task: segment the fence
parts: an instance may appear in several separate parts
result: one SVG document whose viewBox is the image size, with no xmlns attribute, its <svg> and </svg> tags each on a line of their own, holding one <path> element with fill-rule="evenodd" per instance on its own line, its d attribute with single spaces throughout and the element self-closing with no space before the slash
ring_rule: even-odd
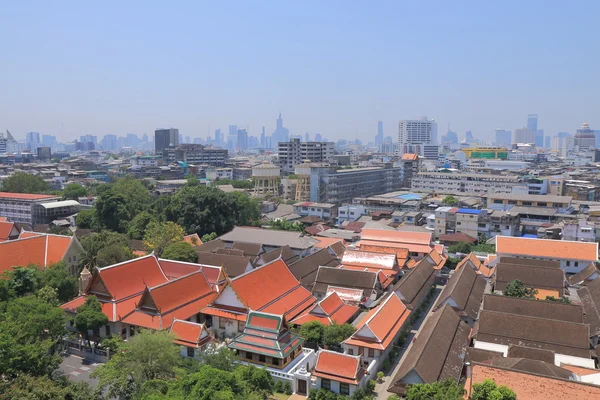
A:
<svg viewBox="0 0 600 400">
<path fill-rule="evenodd" d="M 74 354 L 80 356 L 84 358 L 89 359 L 100 362 L 106 362 L 110 357 L 110 353 L 108 349 L 102 349 L 91 347 L 79 342 L 68 339 L 65 339 L 64 344 L 64 350 L 70 354 Z"/>
</svg>

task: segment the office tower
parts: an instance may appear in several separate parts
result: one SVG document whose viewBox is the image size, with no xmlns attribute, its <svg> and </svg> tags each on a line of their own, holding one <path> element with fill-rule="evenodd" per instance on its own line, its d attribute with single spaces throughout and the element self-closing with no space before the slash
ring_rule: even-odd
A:
<svg viewBox="0 0 600 400">
<path fill-rule="evenodd" d="M 147 143 L 149 138 L 148 137 L 148 136 L 145 132 L 142 137 L 142 141 L 143 143 Z"/>
<path fill-rule="evenodd" d="M 538 114 L 529 114 L 527 118 L 527 128 L 532 132 L 533 132 L 537 131 L 538 127 Z"/>
<path fill-rule="evenodd" d="M 136 148 L 139 146 L 140 142 L 140 141 L 139 137 L 135 134 L 130 133 L 126 135 L 126 140 L 125 140 L 127 148 L 128 147 Z"/>
<path fill-rule="evenodd" d="M 474 142 L 474 138 L 471 130 L 466 130 L 465 135 L 465 140 L 467 143 L 471 143 Z"/>
<path fill-rule="evenodd" d="M 508 130 L 500 129 L 496 129 L 495 132 L 495 145 L 499 147 L 503 147 L 510 146 L 512 143 L 512 132 Z"/>
<path fill-rule="evenodd" d="M 299 138 L 294 138 L 287 142 L 278 142 L 278 147 L 279 165 L 283 173 L 293 173 L 296 166 L 308 160 L 315 163 L 324 162 L 332 162 L 335 148 L 335 143 L 331 142 L 301 142 Z"/>
<path fill-rule="evenodd" d="M 185 136 L 185 143 L 189 143 L 187 144 L 191 143 L 191 137 L 189 136 Z"/>
<path fill-rule="evenodd" d="M 323 141 L 322 135 L 320 133 L 316 133 L 315 136 L 314 140 L 315 142 L 319 142 Z"/>
<path fill-rule="evenodd" d="M 252 149 L 260 147 L 260 143 L 258 138 L 254 136 L 249 136 L 248 139 L 248 148 Z"/>
<path fill-rule="evenodd" d="M 90 143 L 92 144 L 94 149 L 97 147 L 97 137 L 94 135 L 87 134 L 85 135 L 80 136 L 80 142 L 83 143 Z M 88 146 L 85 148 L 89 148 L 92 146 Z"/>
<path fill-rule="evenodd" d="M 400 156 L 406 153 L 416 153 L 424 157 L 427 152 L 428 158 L 438 158 L 434 153 L 439 153 L 439 148 L 437 145 L 437 122 L 434 120 L 428 120 L 427 117 L 423 117 L 419 120 L 403 120 L 399 121 L 398 130 L 398 152 Z"/>
<path fill-rule="evenodd" d="M 306 132 L 305 135 L 304 140 L 305 142 L 309 142 L 310 140 L 310 136 L 308 132 Z"/>
<path fill-rule="evenodd" d="M 263 125 L 260 139 L 260 147 L 265 148 L 266 146 L 266 142 L 265 140 L 266 136 L 265 132 L 265 128 Z"/>
<path fill-rule="evenodd" d="M 442 136 L 442 144 L 457 144 L 458 142 L 458 138 L 457 133 L 449 130 L 448 131 L 445 135 Z"/>
<path fill-rule="evenodd" d="M 238 131 L 237 125 L 229 125 L 229 130 L 228 135 L 231 136 L 237 136 L 237 129 Z"/>
<path fill-rule="evenodd" d="M 535 146 L 540 148 L 544 147 L 544 130 L 538 129 L 534 131 L 533 130 L 534 136 L 534 140 Z"/>
<path fill-rule="evenodd" d="M 377 134 L 375 140 L 375 144 L 378 145 L 382 145 L 383 143 L 384 138 L 383 123 L 382 121 L 378 121 L 378 127 Z"/>
<path fill-rule="evenodd" d="M 47 161 L 51 160 L 51 147 L 47 146 L 42 146 L 44 147 L 38 147 L 37 150 L 37 157 L 39 161 Z"/>
<path fill-rule="evenodd" d="M 241 149 L 241 150 L 245 150 L 248 149 L 248 133 L 246 129 L 238 129 L 237 132 L 237 138 L 236 143 L 237 141 L 237 147 Z"/>
<path fill-rule="evenodd" d="M 274 132 L 272 134 L 272 141 L 276 143 L 281 142 L 285 142 L 289 141 L 289 129 L 288 129 L 283 126 L 283 122 L 282 117 L 280 112 L 279 116 L 276 121 L 276 128 Z"/>
<path fill-rule="evenodd" d="M 117 136 L 113 134 L 107 134 L 102 138 L 101 142 L 101 146 L 103 150 L 108 151 L 112 151 L 117 150 Z"/>
<path fill-rule="evenodd" d="M 40 136 L 39 132 L 30 132 L 26 133 L 26 143 L 28 148 L 30 152 L 35 152 L 37 148 L 40 144 Z"/>
<path fill-rule="evenodd" d="M 216 129 L 215 132 L 215 145 L 218 146 L 222 146 L 222 140 L 221 129 Z"/>
<path fill-rule="evenodd" d="M 535 141 L 534 135 L 532 131 L 525 127 L 523 128 L 515 129 L 514 132 L 514 136 L 513 143 L 534 143 Z"/>
<path fill-rule="evenodd" d="M 41 143 L 45 146 L 49 146 L 49 147 L 57 145 L 56 144 L 56 136 L 50 135 L 42 135 Z"/>
<path fill-rule="evenodd" d="M 584 122 L 579 129 L 578 128 L 574 137 L 574 143 L 575 151 L 588 151 L 595 147 L 596 138 L 594 130 L 592 130 L 587 122 Z"/>
<path fill-rule="evenodd" d="M 180 143 L 179 140 L 179 130 L 175 128 L 170 128 L 166 129 L 159 129 L 155 130 L 155 154 L 161 153 L 170 146 L 176 146 Z"/>
<path fill-rule="evenodd" d="M 594 130 L 595 138 L 595 143 L 596 141 L 595 147 L 598 149 L 600 149 L 600 130 Z"/>
<path fill-rule="evenodd" d="M 200 144 L 179 144 L 179 145 L 168 147 L 162 152 L 162 156 L 165 163 L 172 163 L 180 161 L 190 164 L 205 164 L 213 166 L 223 166 L 228 158 L 228 151 L 224 149 L 208 148 Z"/>
<path fill-rule="evenodd" d="M 179 141 L 179 143 L 183 143 L 183 135 L 181 133 L 178 135 Z"/>
<path fill-rule="evenodd" d="M 551 139 L 553 139 L 549 136 L 546 136 L 544 139 L 544 148 L 549 149 L 551 148 Z"/>
<path fill-rule="evenodd" d="M 264 147 L 267 149 L 272 149 L 272 137 L 270 136 L 266 136 L 265 139 L 265 143 Z"/>
</svg>

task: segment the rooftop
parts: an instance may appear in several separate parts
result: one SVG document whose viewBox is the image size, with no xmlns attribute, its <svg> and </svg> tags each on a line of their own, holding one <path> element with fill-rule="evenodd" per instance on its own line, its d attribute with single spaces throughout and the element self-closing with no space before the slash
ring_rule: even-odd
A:
<svg viewBox="0 0 600 400">
<path fill-rule="evenodd" d="M 294 249 L 307 249 L 314 246 L 318 242 L 316 239 L 306 236 L 301 233 L 276 230 L 263 229 L 251 227 L 234 227 L 233 230 L 221 236 L 219 239 L 228 242 L 237 242 L 258 243 L 264 245 L 275 247 L 282 247 L 286 245 Z"/>
<path fill-rule="evenodd" d="M 496 236 L 496 246 L 497 254 L 502 255 L 502 254 L 529 257 L 534 257 L 556 259 L 560 260 L 565 259 L 571 259 L 591 261 L 595 262 L 598 258 L 598 243 L 591 243 L 560 240 L 522 238 L 502 236 Z"/>
<path fill-rule="evenodd" d="M 59 199 L 61 196 L 50 195 L 36 194 L 22 193 L 0 192 L 0 199 L 4 199 L 27 200 L 40 200 Z"/>
</svg>

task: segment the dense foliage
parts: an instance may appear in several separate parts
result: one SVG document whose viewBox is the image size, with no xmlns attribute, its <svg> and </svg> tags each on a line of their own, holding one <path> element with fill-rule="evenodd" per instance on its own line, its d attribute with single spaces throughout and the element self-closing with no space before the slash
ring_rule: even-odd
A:
<svg viewBox="0 0 600 400">
<path fill-rule="evenodd" d="M 330 325 L 325 325 L 317 321 L 311 321 L 301 326 L 299 330 L 299 335 L 305 339 L 306 341 L 318 344 L 322 346 L 339 346 L 340 343 L 349 337 L 355 332 L 355 328 L 350 324 L 346 324 L 340 325 L 336 324 Z"/>
<path fill-rule="evenodd" d="M 16 172 L 2 181 L 2 191 L 6 192 L 21 193 L 31 193 L 35 194 L 46 193 L 50 190 L 48 183 L 40 176 L 33 175 L 23 172 Z"/>
<path fill-rule="evenodd" d="M 422 384 L 414 384 L 409 387 L 405 396 L 406 400 L 459 400 L 463 399 L 464 393 L 464 388 L 449 378 L 447 381 Z"/>
<path fill-rule="evenodd" d="M 192 245 L 186 242 L 180 241 L 181 242 L 172 243 L 168 245 L 165 249 L 162 254 L 162 258 L 173 260 L 189 262 L 197 262 L 198 255 Z"/>
<path fill-rule="evenodd" d="M 472 252 L 491 253 L 495 253 L 495 245 L 482 243 L 478 244 L 474 244 L 467 242 L 458 242 L 448 247 L 448 253 L 458 253 L 467 254 Z"/>
<path fill-rule="evenodd" d="M 478 384 L 473 384 L 473 392 L 470 398 L 473 400 L 516 400 L 517 398 L 516 393 L 506 386 L 498 385 L 491 379 L 488 379 L 483 382 Z"/>
<path fill-rule="evenodd" d="M 182 242 L 185 232 L 181 226 L 173 222 L 156 222 L 152 221 L 147 225 L 144 237 L 144 243 L 147 249 L 153 251 L 157 256 L 161 257 L 166 247 L 173 244 Z"/>
<path fill-rule="evenodd" d="M 251 189 L 254 187 L 254 183 L 252 181 L 246 180 L 234 180 L 224 179 L 221 179 L 213 181 L 213 184 L 218 186 L 221 185 L 231 185 L 235 188 L 240 189 Z"/>
<path fill-rule="evenodd" d="M 98 233 L 94 233 L 89 236 L 82 238 L 80 242 L 86 253 L 82 255 L 81 262 L 81 267 L 85 266 L 91 271 L 97 267 L 103 267 L 135 258 L 129 246 L 129 238 L 125 235 L 114 232 L 104 230 Z"/>
<path fill-rule="evenodd" d="M 78 200 L 79 197 L 83 197 L 87 195 L 87 189 L 83 186 L 79 184 L 75 183 L 71 183 L 71 184 L 66 185 L 63 190 L 63 199 L 68 200 Z"/>
<path fill-rule="evenodd" d="M 507 284 L 503 293 L 505 296 L 524 298 L 535 299 L 537 292 L 535 289 L 526 287 L 522 281 L 518 280 L 513 280 Z"/>
</svg>

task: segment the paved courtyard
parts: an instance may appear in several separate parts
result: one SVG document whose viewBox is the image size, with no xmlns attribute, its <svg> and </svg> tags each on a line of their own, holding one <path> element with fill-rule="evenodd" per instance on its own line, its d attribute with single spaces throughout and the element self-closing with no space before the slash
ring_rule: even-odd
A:
<svg viewBox="0 0 600 400">
<path fill-rule="evenodd" d="M 102 363 L 97 363 L 76 355 L 72 355 L 65 356 L 59 368 L 67 376 L 69 380 L 76 381 L 84 381 L 93 386 L 97 385 L 97 379 L 92 379 L 89 375 Z"/>
</svg>

